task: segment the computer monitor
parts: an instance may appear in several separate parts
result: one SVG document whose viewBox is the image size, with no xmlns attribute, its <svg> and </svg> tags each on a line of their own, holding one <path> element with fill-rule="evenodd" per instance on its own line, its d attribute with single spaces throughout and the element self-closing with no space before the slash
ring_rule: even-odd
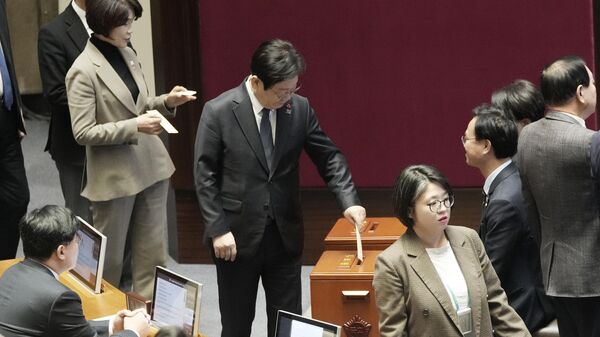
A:
<svg viewBox="0 0 600 337">
<path fill-rule="evenodd" d="M 277 320 L 275 337 L 341 337 L 341 326 L 336 325 L 313 319 L 305 317 L 285 311 L 279 310 Z"/>
<path fill-rule="evenodd" d="M 159 328 L 163 326 L 171 325 L 181 327 L 188 336 L 197 336 L 200 318 L 200 305 L 202 284 L 180 275 L 163 267 L 157 266 L 155 270 L 155 274 L 154 291 L 152 301 L 151 319 L 153 324 Z"/>
<path fill-rule="evenodd" d="M 77 234 L 80 239 L 79 250 L 76 266 L 69 272 L 96 294 L 101 293 L 101 286 L 107 237 L 101 233 L 85 221 L 81 217 L 77 216 L 79 227 Z"/>
</svg>

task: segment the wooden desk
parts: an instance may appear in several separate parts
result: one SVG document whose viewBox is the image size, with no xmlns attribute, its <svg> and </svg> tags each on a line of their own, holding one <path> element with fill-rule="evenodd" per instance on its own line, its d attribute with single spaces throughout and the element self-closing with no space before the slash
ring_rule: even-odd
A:
<svg viewBox="0 0 600 337">
<path fill-rule="evenodd" d="M 104 280 L 102 282 L 103 293 L 99 294 L 95 294 L 69 273 L 65 272 L 59 276 L 59 281 L 79 295 L 82 301 L 84 316 L 89 320 L 113 315 L 120 310 L 127 308 L 126 301 L 126 295 L 120 290 Z M 0 260 L 0 276 L 11 266 L 23 260 L 21 259 L 14 259 L 10 260 Z M 151 327 L 150 337 L 156 335 L 157 329 Z M 199 334 L 199 337 L 204 337 L 203 335 Z"/>
</svg>

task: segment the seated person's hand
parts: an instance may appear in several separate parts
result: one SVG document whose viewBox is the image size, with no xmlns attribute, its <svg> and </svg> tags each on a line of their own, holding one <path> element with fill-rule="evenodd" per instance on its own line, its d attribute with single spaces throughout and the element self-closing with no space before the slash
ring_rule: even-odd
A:
<svg viewBox="0 0 600 337">
<path fill-rule="evenodd" d="M 124 324 L 124 329 L 136 331 L 140 337 L 144 337 L 148 336 L 150 329 L 150 316 L 146 313 L 145 309 L 138 309 L 131 312 L 123 318 Z"/>
</svg>

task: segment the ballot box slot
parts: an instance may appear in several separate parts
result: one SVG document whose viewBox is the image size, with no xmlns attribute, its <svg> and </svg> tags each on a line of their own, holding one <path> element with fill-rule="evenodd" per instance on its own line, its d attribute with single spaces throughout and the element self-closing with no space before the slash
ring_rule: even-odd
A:
<svg viewBox="0 0 600 337">
<path fill-rule="evenodd" d="M 370 291 L 368 290 L 342 290 L 341 292 L 342 296 L 345 301 L 366 301 L 369 299 L 369 295 Z"/>
</svg>

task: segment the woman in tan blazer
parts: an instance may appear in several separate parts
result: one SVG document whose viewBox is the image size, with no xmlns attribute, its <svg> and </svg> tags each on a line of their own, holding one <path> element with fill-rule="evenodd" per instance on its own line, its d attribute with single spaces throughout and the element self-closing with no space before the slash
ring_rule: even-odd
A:
<svg viewBox="0 0 600 337">
<path fill-rule="evenodd" d="M 509 306 L 504 292 L 476 232 L 468 228 L 448 225 L 454 199 L 451 188 L 444 176 L 432 166 L 417 165 L 406 168 L 398 178 L 395 184 L 393 201 L 396 216 L 409 228 L 405 234 L 377 257 L 373 283 L 379 315 L 380 335 L 384 337 L 415 336 L 531 336 L 518 314 Z"/>
<path fill-rule="evenodd" d="M 76 59 L 66 77 L 66 83 L 73 133 L 78 143 L 86 146 L 86 163 L 82 194 L 92 202 L 94 225 L 108 237 L 104 274 L 105 278 L 116 287 L 120 285 L 126 238 L 130 239 L 133 290 L 149 299 L 152 295 L 154 266 L 165 264 L 166 256 L 164 237 L 166 222 L 166 204 L 168 181 L 175 169 L 166 148 L 157 135 L 163 131 L 160 116 L 153 115 L 147 110 L 158 110 L 162 115 L 175 116 L 175 107 L 196 98 L 182 93 L 186 88 L 176 86 L 170 93 L 155 97 L 149 97 L 141 66 L 129 44 L 132 22 L 141 16 L 142 8 L 137 0 L 96 0 L 87 2 L 86 16 L 88 24 L 94 32 L 81 55 Z"/>
</svg>

